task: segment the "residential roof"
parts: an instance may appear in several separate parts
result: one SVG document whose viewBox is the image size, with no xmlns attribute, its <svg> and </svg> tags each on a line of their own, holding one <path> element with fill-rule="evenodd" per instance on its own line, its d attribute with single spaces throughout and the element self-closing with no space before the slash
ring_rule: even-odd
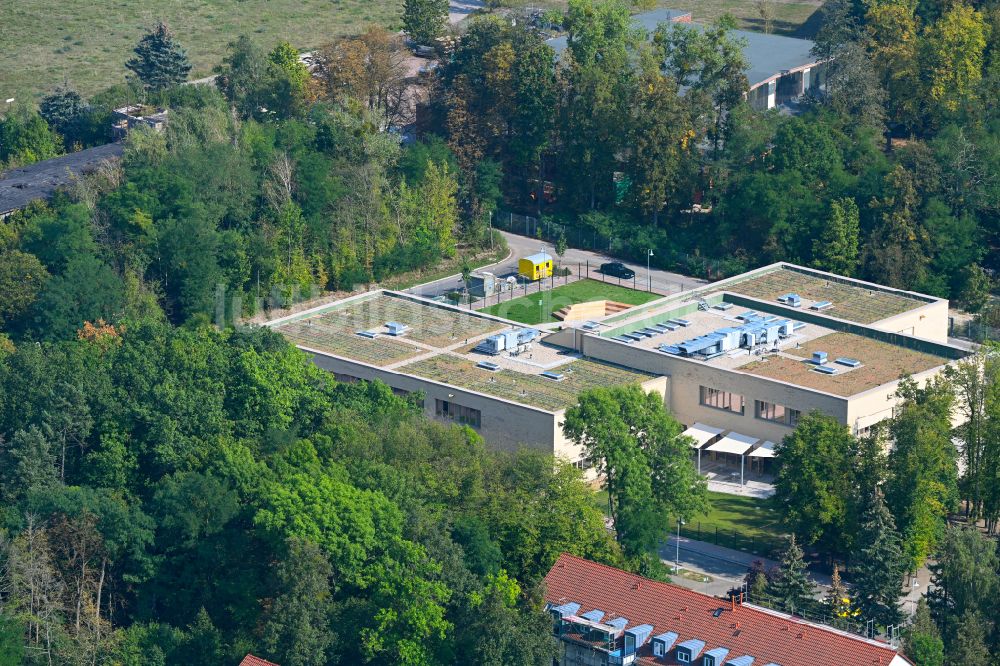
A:
<svg viewBox="0 0 1000 666">
<path fill-rule="evenodd" d="M 248 653 L 241 662 L 239 666 L 279 666 L 279 665 Z"/>
<path fill-rule="evenodd" d="M 545 600 L 554 606 L 570 602 L 578 603 L 581 610 L 601 609 L 605 618 L 626 618 L 628 628 L 643 624 L 653 625 L 651 636 L 676 631 L 678 642 L 704 640 L 706 649 L 728 648 L 730 657 L 753 656 L 755 663 L 785 666 L 899 666 L 910 664 L 889 645 L 748 604 L 731 606 L 730 602 L 674 585 L 656 581 L 564 553 L 545 577 Z M 672 651 L 667 658 L 653 658 L 650 644 L 646 643 L 638 651 L 637 663 L 649 666 L 675 663 Z"/>
<path fill-rule="evenodd" d="M 102 162 L 119 157 L 123 151 L 123 143 L 110 143 L 10 170 L 0 174 L 0 217 L 25 207 L 33 200 L 49 197 L 58 187 L 68 185 L 75 177 L 94 169 Z"/>
<path fill-rule="evenodd" d="M 810 53 L 814 43 L 808 40 L 778 35 L 738 30 L 731 30 L 730 35 L 745 40 L 744 53 L 748 62 L 748 67 L 745 72 L 751 89 L 785 72 L 813 64 L 818 60 Z M 641 13 L 633 16 L 633 25 L 642 28 L 651 34 L 662 22 L 674 22 L 687 13 L 668 9 Z M 567 36 L 549 39 L 547 42 L 558 54 L 567 48 Z M 695 23 L 690 23 L 694 27 L 700 29 L 705 27 Z"/>
</svg>

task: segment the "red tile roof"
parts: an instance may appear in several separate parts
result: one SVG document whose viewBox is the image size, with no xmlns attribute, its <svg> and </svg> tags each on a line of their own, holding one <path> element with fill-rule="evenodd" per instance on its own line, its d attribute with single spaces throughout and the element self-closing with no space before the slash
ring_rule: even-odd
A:
<svg viewBox="0 0 1000 666">
<path fill-rule="evenodd" d="M 247 654 L 241 662 L 239 666 L 279 666 L 272 662 L 262 659 L 251 654 Z"/>
<path fill-rule="evenodd" d="M 783 666 L 898 666 L 911 663 L 886 644 L 869 640 L 752 605 L 738 605 L 733 609 L 730 602 L 681 587 L 656 581 L 564 553 L 546 576 L 545 600 L 554 605 L 575 602 L 581 604 L 578 614 L 595 609 L 605 611 L 604 621 L 617 617 L 628 618 L 628 628 L 641 624 L 654 625 L 650 637 L 669 631 L 679 633 L 676 644 L 689 639 L 699 639 L 706 642 L 705 651 L 721 646 L 730 649 L 726 660 L 746 655 L 754 657 L 754 666 L 773 663 Z M 647 666 L 674 664 L 672 650 L 668 659 L 653 658 L 649 641 L 638 653 L 637 663 Z M 725 609 L 718 618 L 712 616 L 720 608 Z"/>
</svg>

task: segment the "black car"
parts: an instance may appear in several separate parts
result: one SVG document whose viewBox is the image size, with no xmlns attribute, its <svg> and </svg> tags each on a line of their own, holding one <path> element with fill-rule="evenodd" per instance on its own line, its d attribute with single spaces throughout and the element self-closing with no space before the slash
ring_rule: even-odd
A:
<svg viewBox="0 0 1000 666">
<path fill-rule="evenodd" d="M 635 278 L 635 273 L 620 262 L 603 263 L 598 270 L 604 274 L 610 276 L 628 280 Z"/>
</svg>

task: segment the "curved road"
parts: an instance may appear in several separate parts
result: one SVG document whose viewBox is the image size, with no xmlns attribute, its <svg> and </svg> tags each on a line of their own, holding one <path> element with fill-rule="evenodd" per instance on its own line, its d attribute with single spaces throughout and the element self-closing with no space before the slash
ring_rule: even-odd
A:
<svg viewBox="0 0 1000 666">
<path fill-rule="evenodd" d="M 636 287 L 643 289 L 650 283 L 654 290 L 663 293 L 674 293 L 706 284 L 705 280 L 691 277 L 653 267 L 647 276 L 646 266 L 620 260 L 598 252 L 569 248 L 558 263 L 565 266 L 573 266 L 588 263 L 593 270 L 601 264 L 612 261 L 620 261 L 636 272 Z M 477 271 L 488 271 L 500 276 L 517 273 L 518 259 L 543 250 L 554 255 L 553 246 L 534 238 L 501 231 L 511 250 L 510 256 L 499 262 L 477 269 Z M 461 291 L 464 287 L 460 275 L 454 275 L 439 280 L 415 286 L 407 290 L 410 293 L 431 298 L 455 291 Z"/>
</svg>

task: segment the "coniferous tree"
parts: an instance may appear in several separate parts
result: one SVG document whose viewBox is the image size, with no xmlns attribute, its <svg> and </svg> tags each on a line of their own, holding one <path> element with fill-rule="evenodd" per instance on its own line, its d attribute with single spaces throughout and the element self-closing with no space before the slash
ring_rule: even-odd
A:
<svg viewBox="0 0 1000 666">
<path fill-rule="evenodd" d="M 918 666 L 942 666 L 944 662 L 944 645 L 938 628 L 931 617 L 930 609 L 926 599 L 922 598 L 919 602 L 911 623 L 904 636 L 904 650 L 908 657 Z"/>
<path fill-rule="evenodd" d="M 858 264 L 859 248 L 859 209 L 853 198 L 847 197 L 831 201 L 829 218 L 820 238 L 814 242 L 813 253 L 813 265 L 818 268 L 843 275 L 850 276 L 854 274 Z"/>
<path fill-rule="evenodd" d="M 852 609 L 851 600 L 847 590 L 840 576 L 839 566 L 835 563 L 831 581 L 831 585 L 826 597 L 830 612 L 835 622 L 843 622 L 850 618 Z"/>
<path fill-rule="evenodd" d="M 152 31 L 143 36 L 133 51 L 137 54 L 126 62 L 126 67 L 140 79 L 147 90 L 157 92 L 183 83 L 192 67 L 185 52 L 177 42 L 167 25 L 161 21 Z"/>
<path fill-rule="evenodd" d="M 82 114 L 86 113 L 89 107 L 76 90 L 65 83 L 57 87 L 53 92 L 48 95 L 40 102 L 39 109 L 40 114 L 50 127 L 64 135 L 71 126 Z"/>
<path fill-rule="evenodd" d="M 876 491 L 865 512 L 860 526 L 855 556 L 856 566 L 854 571 L 855 597 L 862 621 L 874 620 L 879 627 L 898 624 L 903 620 L 898 600 L 903 596 L 901 583 L 905 565 L 901 541 L 895 522 L 885 503 L 880 491 Z"/>
<path fill-rule="evenodd" d="M 794 534 L 789 539 L 788 545 L 782 557 L 780 573 L 768 588 L 768 593 L 782 609 L 793 614 L 802 610 L 812 597 L 814 589 L 813 583 L 808 578 L 802 548 L 797 544 Z"/>
<path fill-rule="evenodd" d="M 949 652 L 949 663 L 964 666 L 988 666 L 991 662 L 991 656 L 987 641 L 987 637 L 992 628 L 992 623 L 981 614 L 970 610 L 963 615 L 958 624 L 958 630 Z"/>
</svg>

